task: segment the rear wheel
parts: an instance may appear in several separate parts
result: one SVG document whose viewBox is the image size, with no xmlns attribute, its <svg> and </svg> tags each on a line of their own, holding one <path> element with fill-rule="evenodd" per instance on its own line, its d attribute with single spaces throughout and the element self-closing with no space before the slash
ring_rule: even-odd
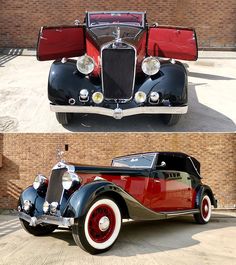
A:
<svg viewBox="0 0 236 265">
<path fill-rule="evenodd" d="M 58 122 L 63 125 L 68 125 L 71 121 L 73 117 L 73 113 L 62 113 L 56 112 L 56 117 Z"/>
<path fill-rule="evenodd" d="M 178 123 L 180 119 L 182 114 L 161 114 L 161 118 L 163 123 L 166 125 L 170 126 L 174 125 Z"/>
<path fill-rule="evenodd" d="M 91 254 L 96 254 L 104 252 L 110 249 L 115 242 L 119 234 L 122 222 L 121 218 L 121 214 L 118 206 L 112 199 L 108 198 L 101 198 L 96 201 L 92 203 L 87 212 L 78 222 L 73 225 L 72 229 L 72 233 L 75 243 L 83 249 Z"/>
<path fill-rule="evenodd" d="M 200 224 L 204 224 L 208 223 L 211 217 L 211 201 L 208 195 L 206 194 L 204 194 L 201 201 L 200 208 L 200 212 L 196 214 L 194 214 L 195 221 Z"/>
<path fill-rule="evenodd" d="M 34 227 L 35 226 L 30 226 L 28 222 L 24 220 L 20 219 L 20 222 L 23 229 L 27 232 L 35 236 L 40 236 L 49 234 L 53 232 L 58 226 L 56 225 L 38 225 Z"/>
</svg>

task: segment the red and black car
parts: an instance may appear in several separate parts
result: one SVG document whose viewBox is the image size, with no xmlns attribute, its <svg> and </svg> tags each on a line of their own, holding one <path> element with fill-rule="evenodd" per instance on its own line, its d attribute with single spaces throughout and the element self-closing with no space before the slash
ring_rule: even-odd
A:
<svg viewBox="0 0 236 265">
<path fill-rule="evenodd" d="M 77 23 L 73 26 L 42 27 L 39 34 L 37 52 L 37 57 L 39 61 L 50 60 L 55 60 L 52 64 L 49 74 L 48 85 L 48 95 L 51 111 L 55 112 L 59 123 L 67 124 L 71 121 L 73 113 L 90 113 L 110 116 L 119 119 L 126 116 L 141 114 L 160 114 L 164 124 L 172 125 L 177 123 L 182 114 L 186 113 L 188 108 L 188 89 L 187 72 L 183 64 L 175 59 L 186 60 L 197 60 L 198 54 L 196 35 L 194 29 L 181 27 L 161 26 L 156 23 L 148 25 L 145 12 L 122 12 L 87 12 L 84 23 Z"/>
<path fill-rule="evenodd" d="M 124 156 L 113 159 L 111 166 L 107 167 L 84 166 L 62 162 L 55 165 L 49 178 L 40 174 L 36 176 L 33 185 L 24 190 L 20 196 L 18 208 L 20 221 L 24 229 L 30 233 L 37 236 L 48 234 L 52 232 L 60 225 L 71 227 L 74 240 L 77 244 L 90 253 L 94 254 L 106 251 L 114 244 L 119 234 L 123 219 L 144 220 L 155 220 L 164 219 L 181 215 L 193 214 L 197 223 L 205 224 L 210 220 L 212 206 L 217 207 L 217 202 L 210 187 L 202 183 L 200 173 L 200 163 L 194 158 L 183 153 L 165 152 L 153 152 Z"/>
</svg>

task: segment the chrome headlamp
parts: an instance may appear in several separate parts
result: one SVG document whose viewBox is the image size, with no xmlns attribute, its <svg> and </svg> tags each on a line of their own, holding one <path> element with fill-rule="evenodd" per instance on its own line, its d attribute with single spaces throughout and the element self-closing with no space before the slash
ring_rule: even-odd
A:
<svg viewBox="0 0 236 265">
<path fill-rule="evenodd" d="M 33 183 L 33 186 L 35 190 L 39 189 L 40 187 L 47 186 L 48 182 L 48 180 L 45 176 L 41 174 L 37 174 Z"/>
<path fill-rule="evenodd" d="M 160 62 L 157 58 L 153 57 L 148 57 L 144 59 L 142 63 L 142 70 L 145 74 L 150 75 L 155 75 L 160 69 Z"/>
<path fill-rule="evenodd" d="M 139 103 L 144 103 L 146 101 L 146 97 L 147 97 L 145 93 L 143 91 L 139 91 L 135 93 L 135 98 L 134 98 L 136 102 L 136 103 L 141 104 Z"/>
<path fill-rule="evenodd" d="M 94 62 L 93 58 L 85 54 L 85 55 L 78 57 L 77 63 L 76 64 L 78 71 L 85 75 L 89 74 L 93 71 L 95 66 L 95 62 Z"/>
<path fill-rule="evenodd" d="M 67 171 L 63 174 L 62 179 L 62 185 L 65 190 L 69 190 L 74 184 L 77 184 L 82 183 L 82 179 L 75 173 L 69 172 Z"/>
</svg>

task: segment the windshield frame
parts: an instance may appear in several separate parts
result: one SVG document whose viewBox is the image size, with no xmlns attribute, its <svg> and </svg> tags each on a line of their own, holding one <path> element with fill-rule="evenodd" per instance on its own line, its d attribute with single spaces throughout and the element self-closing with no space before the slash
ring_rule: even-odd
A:
<svg viewBox="0 0 236 265">
<path fill-rule="evenodd" d="M 113 25 L 128 26 L 133 27 L 144 28 L 145 27 L 146 17 L 146 12 L 124 11 L 89 11 L 90 12 L 86 12 L 86 25 L 88 28 L 92 28 L 102 26 L 106 26 Z M 142 25 L 134 25 L 126 23 L 103 23 L 96 25 L 91 25 L 90 22 L 90 14 L 137 14 L 142 15 Z"/>
<path fill-rule="evenodd" d="M 117 167 L 117 166 L 113 166 L 114 161 L 117 160 L 122 159 L 126 159 L 124 158 L 130 159 L 142 156 L 148 156 L 153 155 L 153 159 L 150 167 L 148 166 L 137 166 L 133 167 L 125 166 L 118 166 L 118 167 L 122 167 L 123 169 L 123 167 L 131 169 L 136 169 L 134 168 L 141 169 L 153 169 L 155 164 L 156 164 L 156 162 L 158 154 L 153 152 L 149 152 L 151 153 L 147 153 L 133 154 L 125 156 L 117 157 L 113 159 L 112 160 L 111 166 L 113 167 Z"/>
</svg>

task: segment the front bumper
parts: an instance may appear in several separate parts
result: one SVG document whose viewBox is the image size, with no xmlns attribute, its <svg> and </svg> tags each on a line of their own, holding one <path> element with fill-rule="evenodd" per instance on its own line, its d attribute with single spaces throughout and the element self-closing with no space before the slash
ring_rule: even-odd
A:
<svg viewBox="0 0 236 265">
<path fill-rule="evenodd" d="M 19 218 L 24 220 L 28 222 L 30 225 L 31 226 L 35 226 L 44 223 L 57 225 L 68 226 L 72 226 L 74 223 L 74 218 L 67 218 L 59 216 L 44 215 L 37 217 L 32 217 L 29 215 L 23 212 L 19 212 L 18 214 Z"/>
<path fill-rule="evenodd" d="M 116 119 L 120 119 L 124 117 L 129 116 L 141 114 L 183 114 L 187 113 L 188 107 L 189 106 L 143 106 L 127 109 L 115 108 L 117 109 L 110 109 L 102 107 L 92 106 L 80 106 L 60 105 L 56 105 L 50 104 L 50 110 L 54 112 L 69 113 L 79 113 L 94 114 L 98 114 L 112 117 Z"/>
</svg>

